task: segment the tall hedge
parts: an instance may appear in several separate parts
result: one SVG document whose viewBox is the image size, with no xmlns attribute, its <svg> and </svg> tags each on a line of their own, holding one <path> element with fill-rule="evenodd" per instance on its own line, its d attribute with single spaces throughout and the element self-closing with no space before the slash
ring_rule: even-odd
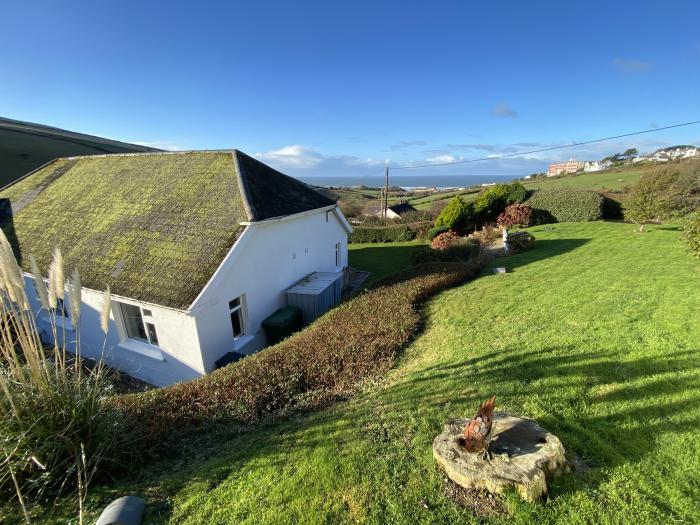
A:
<svg viewBox="0 0 700 525">
<path fill-rule="evenodd" d="M 305 329 L 280 343 L 198 379 L 140 393 L 114 397 L 108 402 L 123 412 L 134 429 L 140 433 L 143 445 L 155 443 L 168 432 L 186 425 L 201 424 L 213 421 L 250 422 L 291 407 L 313 408 L 350 393 L 363 381 L 385 371 L 392 366 L 398 352 L 413 336 L 421 320 L 417 305 L 438 291 L 455 285 L 476 274 L 483 261 L 474 261 L 469 263 L 437 263 L 418 266 L 383 281 L 368 293 L 362 294 L 336 307 Z"/>
<path fill-rule="evenodd" d="M 526 204 L 535 209 L 535 222 L 539 224 L 554 222 L 578 222 L 599 220 L 603 218 L 603 197 L 594 191 L 575 189 L 564 188 L 558 189 L 537 190 L 527 199 Z"/>
<path fill-rule="evenodd" d="M 699 210 L 689 216 L 683 230 L 682 237 L 686 245 L 688 252 L 696 257 L 700 258 L 700 210 Z"/>
</svg>

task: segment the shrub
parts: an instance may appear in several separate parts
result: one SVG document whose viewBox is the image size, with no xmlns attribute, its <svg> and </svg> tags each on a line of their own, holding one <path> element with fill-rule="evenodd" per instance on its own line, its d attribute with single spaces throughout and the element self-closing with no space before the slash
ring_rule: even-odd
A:
<svg viewBox="0 0 700 525">
<path fill-rule="evenodd" d="M 34 286 L 42 307 L 49 316 L 54 340 L 61 341 L 61 346 L 45 349 L 38 333 L 33 313 L 30 308 L 22 272 L 4 234 L 0 232 L 0 271 L 3 283 L 0 287 L 0 437 L 0 487 L 13 490 L 28 520 L 25 499 L 29 493 L 40 497 L 48 489 L 77 491 L 81 518 L 82 505 L 90 480 L 122 452 L 120 439 L 124 437 L 122 414 L 103 403 L 113 392 L 101 362 L 89 370 L 83 369 L 79 358 L 72 358 L 67 352 L 65 336 L 57 335 L 55 312 L 58 299 L 64 299 L 65 286 L 61 253 L 56 249 L 51 267 L 48 291 L 34 260 L 31 271 L 35 276 Z M 81 307 L 80 281 L 76 271 L 70 283 L 70 313 L 72 322 L 79 326 Z M 79 345 L 75 351 L 79 357 Z"/>
<path fill-rule="evenodd" d="M 440 213 L 437 218 L 435 223 L 435 227 L 446 227 L 452 230 L 461 231 L 472 220 L 473 212 L 473 208 L 471 204 L 465 203 L 461 196 L 455 196 L 449 203 Z"/>
<path fill-rule="evenodd" d="M 175 428 L 212 421 L 250 422 L 285 409 L 312 408 L 353 392 L 360 383 L 389 369 L 393 364 L 398 352 L 412 337 L 420 321 L 417 305 L 439 290 L 453 286 L 474 275 L 478 269 L 478 262 L 468 264 L 446 263 L 419 266 L 380 282 L 370 291 L 339 305 L 305 329 L 277 344 L 199 379 L 145 392 L 113 398 L 113 404 L 122 410 L 134 427 L 146 429 L 153 442 Z"/>
<path fill-rule="evenodd" d="M 457 242 L 460 238 L 455 232 L 451 231 L 446 232 L 442 233 L 434 238 L 431 244 L 431 248 L 434 250 L 443 250 L 447 248 L 451 245 Z"/>
<path fill-rule="evenodd" d="M 497 184 L 484 191 L 478 196 L 474 202 L 474 212 L 478 219 L 483 222 L 495 220 L 498 215 L 503 212 L 508 205 L 521 202 L 527 197 L 527 190 L 519 182 L 514 182 L 510 184 Z"/>
<path fill-rule="evenodd" d="M 470 235 L 470 239 L 477 243 L 481 245 L 488 245 L 502 238 L 502 231 L 500 228 L 496 228 L 491 225 L 485 225 L 481 229 L 476 231 Z"/>
<path fill-rule="evenodd" d="M 700 207 L 700 170 L 697 163 L 663 168 L 644 174 L 633 188 L 625 202 L 624 209 L 624 215 L 627 220 L 639 224 L 641 230 L 645 222 L 659 221 L 689 214 Z"/>
<path fill-rule="evenodd" d="M 697 211 L 688 218 L 683 230 L 682 237 L 687 247 L 688 252 L 696 257 L 700 258 L 700 211 Z"/>
<path fill-rule="evenodd" d="M 508 228 L 521 227 L 527 227 L 532 225 L 533 217 L 533 209 L 529 206 L 515 203 L 510 205 L 498 216 L 497 223 L 499 226 Z"/>
<path fill-rule="evenodd" d="M 411 228 L 405 225 L 395 225 L 397 226 L 373 227 L 356 227 L 349 236 L 349 242 L 354 243 L 375 243 L 398 242 L 410 241 L 415 238 L 416 234 Z"/>
<path fill-rule="evenodd" d="M 434 238 L 442 233 L 449 231 L 449 228 L 446 226 L 440 226 L 438 227 L 434 227 L 428 230 L 427 237 L 431 242 Z"/>
<path fill-rule="evenodd" d="M 522 231 L 518 231 L 508 235 L 508 245 L 510 250 L 515 251 L 523 251 L 532 247 L 535 243 L 535 238 L 528 232 Z"/>
<path fill-rule="evenodd" d="M 526 188 L 519 182 L 515 181 L 507 185 L 508 196 L 507 199 L 508 204 L 518 203 L 522 203 L 526 198 L 528 193 Z"/>
<path fill-rule="evenodd" d="M 594 191 L 565 188 L 561 189 L 539 190 L 533 193 L 525 203 L 534 209 L 534 224 L 542 224 L 552 222 L 568 222 L 593 221 L 602 219 L 603 198 Z"/>
<path fill-rule="evenodd" d="M 479 245 L 469 239 L 461 238 L 459 240 L 451 244 L 444 249 L 439 250 L 428 248 L 411 253 L 411 264 L 415 265 L 428 263 L 443 262 L 466 262 L 475 259 L 479 251 Z"/>
</svg>

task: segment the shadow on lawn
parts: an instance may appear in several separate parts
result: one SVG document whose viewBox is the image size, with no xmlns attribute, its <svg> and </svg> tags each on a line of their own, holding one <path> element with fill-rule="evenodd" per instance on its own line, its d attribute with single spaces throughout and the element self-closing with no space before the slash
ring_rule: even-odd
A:
<svg viewBox="0 0 700 525">
<path fill-rule="evenodd" d="M 511 270 L 523 267 L 527 265 L 544 259 L 561 255 L 575 250 L 581 247 L 590 241 L 590 239 L 564 238 L 560 239 L 548 239 L 540 240 L 535 235 L 535 246 L 531 249 L 511 255 L 507 257 L 498 258 L 493 265 L 502 265 Z"/>
<path fill-rule="evenodd" d="M 439 410 L 447 404 L 472 408 L 493 392 L 498 395 L 501 409 L 529 416 L 522 406 L 535 401 L 546 415 L 538 417 L 538 422 L 559 436 L 567 450 L 580 456 L 589 466 L 613 466 L 636 461 L 663 448 L 664 433 L 690 433 L 700 431 L 700 396 L 688 398 L 688 394 L 697 389 L 700 367 L 699 350 L 680 351 L 655 357 L 643 357 L 631 360 L 621 351 L 578 352 L 572 347 L 559 347 L 528 353 L 514 349 L 457 363 L 426 368 L 411 378 L 390 388 L 386 396 L 400 406 L 398 413 L 416 409 L 416 397 L 423 398 L 420 404 L 428 410 Z M 459 394 L 467 390 L 464 385 L 479 387 L 479 393 Z M 445 414 L 445 419 L 470 414 Z M 686 397 L 683 401 L 669 400 Z"/>
</svg>

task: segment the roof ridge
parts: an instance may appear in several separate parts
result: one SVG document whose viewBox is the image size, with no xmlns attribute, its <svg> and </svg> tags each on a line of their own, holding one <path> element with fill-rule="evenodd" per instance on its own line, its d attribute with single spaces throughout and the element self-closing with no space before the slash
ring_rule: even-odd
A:
<svg viewBox="0 0 700 525">
<path fill-rule="evenodd" d="M 242 165 L 239 161 L 240 150 L 235 149 L 231 152 L 240 192 L 243 202 L 246 214 L 249 221 L 255 221 L 255 209 L 251 199 L 250 192 L 247 181 L 247 178 L 243 176 L 243 169 Z"/>
</svg>

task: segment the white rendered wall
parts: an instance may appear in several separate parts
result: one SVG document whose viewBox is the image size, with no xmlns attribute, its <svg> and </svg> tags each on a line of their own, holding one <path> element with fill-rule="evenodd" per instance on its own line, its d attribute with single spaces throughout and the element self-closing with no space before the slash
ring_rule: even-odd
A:
<svg viewBox="0 0 700 525">
<path fill-rule="evenodd" d="M 262 321 L 280 307 L 286 306 L 285 290 L 305 276 L 316 271 L 331 272 L 340 271 L 347 266 L 347 231 L 334 210 L 319 210 L 311 213 L 288 217 L 281 220 L 266 221 L 249 225 L 210 282 L 193 306 L 192 313 L 195 317 L 204 366 L 207 373 L 214 368 L 214 362 L 228 351 L 251 353 L 265 347 L 265 337 L 261 325 Z M 228 304 L 230 300 L 245 295 L 245 336 L 234 342 Z M 336 265 L 336 243 L 340 243 L 340 264 Z"/>
<path fill-rule="evenodd" d="M 198 377 L 204 372 L 194 318 L 185 312 L 113 297 L 108 334 L 106 342 L 100 323 L 103 300 L 103 293 L 83 289 L 80 328 L 81 351 L 84 356 L 99 359 L 102 354 L 106 363 L 150 384 L 161 386 Z M 151 311 L 159 342 L 157 347 L 138 341 L 127 339 L 117 301 L 140 305 Z M 37 325 L 45 342 L 54 342 L 47 311 L 40 309 L 32 278 L 25 277 L 30 302 L 37 319 Z M 70 350 L 74 348 L 77 331 L 70 320 L 66 324 L 65 336 Z M 58 318 L 57 339 L 61 342 L 63 332 L 62 319 Z M 65 304 L 70 316 L 70 297 L 66 294 Z"/>
</svg>

